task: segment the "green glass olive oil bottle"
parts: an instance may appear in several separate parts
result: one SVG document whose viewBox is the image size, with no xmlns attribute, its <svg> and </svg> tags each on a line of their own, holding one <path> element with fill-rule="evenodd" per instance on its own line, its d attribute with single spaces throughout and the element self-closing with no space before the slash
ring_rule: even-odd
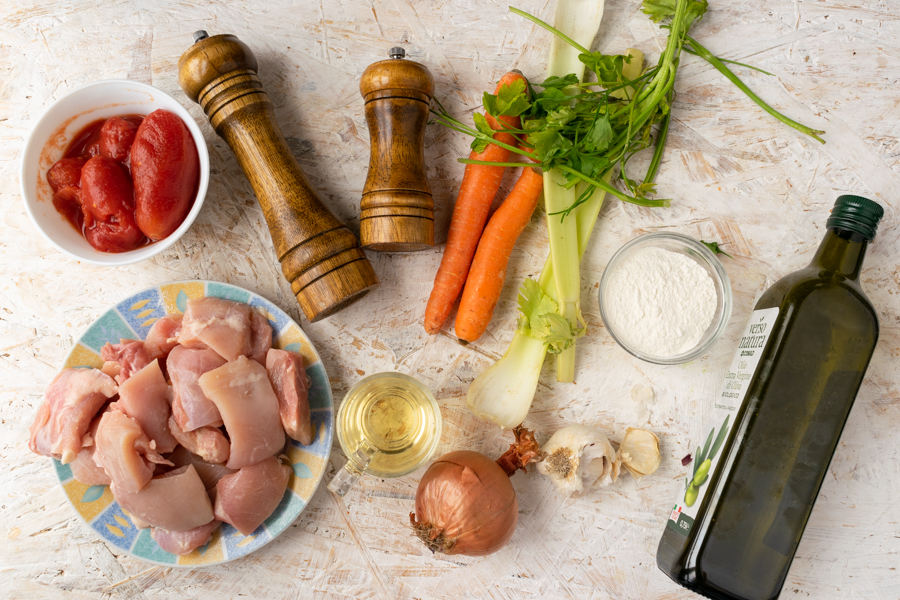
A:
<svg viewBox="0 0 900 600">
<path fill-rule="evenodd" d="M 657 549 L 658 567 L 681 585 L 714 600 L 772 600 L 778 597 L 880 333 L 877 315 L 860 286 L 859 278 L 868 244 L 873 241 L 883 210 L 879 204 L 858 196 L 839 196 L 826 225 L 827 231 L 810 265 L 779 280 L 760 298 L 750 318 L 714 406 L 712 422 L 705 426 Z"/>
</svg>

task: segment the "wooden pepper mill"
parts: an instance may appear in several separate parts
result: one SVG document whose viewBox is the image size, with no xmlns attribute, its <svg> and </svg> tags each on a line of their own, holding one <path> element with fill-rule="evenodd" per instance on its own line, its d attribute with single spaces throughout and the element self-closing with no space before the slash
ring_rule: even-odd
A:
<svg viewBox="0 0 900 600">
<path fill-rule="evenodd" d="M 360 237 L 363 248 L 388 252 L 405 252 L 422 250 L 434 246 L 434 219 L 432 194 L 426 177 L 424 161 L 424 136 L 434 89 L 434 80 L 427 68 L 418 63 L 404 59 L 404 48 L 395 47 L 390 50 L 390 59 L 374 63 L 365 70 L 360 80 L 360 91 L 365 101 L 365 113 L 371 141 L 370 163 L 361 202 L 360 223 Z"/>
<path fill-rule="evenodd" d="M 257 77 L 258 64 L 253 52 L 234 35 L 227 34 L 208 37 L 204 30 L 194 33 L 195 42 L 179 59 L 179 83 L 187 95 L 202 106 L 214 129 L 230 146 L 253 189 L 263 210 L 282 269 L 306 317 L 312 322 L 325 318 L 354 302 L 378 285 L 378 279 L 353 233 L 326 208 L 311 186 L 289 148 L 275 120 L 272 102 Z"/>
</svg>

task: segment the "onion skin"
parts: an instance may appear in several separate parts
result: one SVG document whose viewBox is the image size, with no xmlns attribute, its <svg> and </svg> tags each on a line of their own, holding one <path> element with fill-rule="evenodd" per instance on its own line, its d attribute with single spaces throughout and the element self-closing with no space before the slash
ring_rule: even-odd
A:
<svg viewBox="0 0 900 600">
<path fill-rule="evenodd" d="M 420 481 L 416 493 L 415 513 L 410 513 L 410 521 L 418 536 L 432 551 L 450 555 L 458 554 L 481 556 L 496 552 L 508 542 L 515 530 L 518 517 L 518 505 L 515 492 L 507 474 L 498 464 L 481 453 L 463 450 L 447 453 L 430 466 Z"/>
</svg>

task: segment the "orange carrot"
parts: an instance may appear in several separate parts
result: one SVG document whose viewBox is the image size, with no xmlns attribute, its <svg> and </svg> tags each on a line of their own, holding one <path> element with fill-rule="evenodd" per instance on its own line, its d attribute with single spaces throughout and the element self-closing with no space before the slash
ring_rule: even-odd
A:
<svg viewBox="0 0 900 600">
<path fill-rule="evenodd" d="M 429 335 L 439 332 L 448 317 L 463 287 L 492 203 L 501 183 L 505 167 L 467 164 L 454 209 L 444 252 L 425 311 L 424 326 Z M 472 160 L 495 162 L 508 162 L 510 151 L 490 143 L 483 152 L 469 154 Z M 508 72 L 498 82 L 495 94 L 503 87 L 519 79 L 525 79 L 519 72 Z M 510 145 L 517 145 L 516 137 L 508 133 L 498 133 L 493 136 L 495 140 Z M 521 120 L 517 117 L 501 116 L 500 120 L 509 128 L 519 128 Z M 485 118 L 493 129 L 498 129 L 502 126 L 489 114 Z"/>
<path fill-rule="evenodd" d="M 490 321 L 504 285 L 506 271 L 511 252 L 518 237 L 527 225 L 538 202 L 542 189 L 543 177 L 531 168 L 526 167 L 511 192 L 488 222 L 477 248 L 461 299 L 455 327 L 457 338 L 471 342 L 477 340 L 484 332 Z"/>
</svg>

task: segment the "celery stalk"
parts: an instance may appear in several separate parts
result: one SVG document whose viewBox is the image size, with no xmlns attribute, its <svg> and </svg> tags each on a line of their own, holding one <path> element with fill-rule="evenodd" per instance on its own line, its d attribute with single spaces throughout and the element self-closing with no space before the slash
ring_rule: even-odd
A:
<svg viewBox="0 0 900 600">
<path fill-rule="evenodd" d="M 577 224 L 577 238 L 579 263 L 585 252 L 607 193 L 600 189 L 595 189 L 591 196 L 581 205 L 574 210 L 570 216 L 574 218 Z M 549 256 L 538 278 L 539 285 L 550 298 L 558 302 L 555 286 L 554 272 L 552 262 Z M 586 183 L 576 187 L 576 194 L 581 194 L 586 187 Z M 608 172 L 602 180 L 607 181 L 611 178 L 612 173 Z"/>
<path fill-rule="evenodd" d="M 550 259 L 553 269 L 559 313 L 575 328 L 580 328 L 583 323 L 580 311 L 580 278 L 576 220 L 555 215 L 571 206 L 576 201 L 575 188 L 567 189 L 561 186 L 567 181 L 561 170 L 554 169 L 544 173 L 544 194 L 548 223 L 548 234 L 550 242 Z M 583 49 L 589 49 L 598 30 L 603 14 L 604 0 L 560 0 L 557 4 L 554 27 Z M 580 50 L 554 36 L 552 41 L 546 76 L 562 77 L 573 72 L 579 79 L 583 78 L 585 66 L 579 59 Z M 575 344 L 573 340 L 570 346 L 560 353 L 557 360 L 557 380 L 561 382 L 574 382 L 575 360 Z"/>
<path fill-rule="evenodd" d="M 544 195 L 548 220 L 548 231 L 550 251 L 550 261 L 553 266 L 554 277 L 559 313 L 575 328 L 580 327 L 582 320 L 580 314 L 580 277 L 576 219 L 561 217 L 553 214 L 564 210 L 576 201 L 575 188 L 567 189 L 563 186 L 566 182 L 565 176 L 556 169 L 544 173 Z M 574 381 L 575 351 L 574 339 L 572 344 L 560 353 L 557 360 L 557 381 L 570 382 Z"/>
</svg>

